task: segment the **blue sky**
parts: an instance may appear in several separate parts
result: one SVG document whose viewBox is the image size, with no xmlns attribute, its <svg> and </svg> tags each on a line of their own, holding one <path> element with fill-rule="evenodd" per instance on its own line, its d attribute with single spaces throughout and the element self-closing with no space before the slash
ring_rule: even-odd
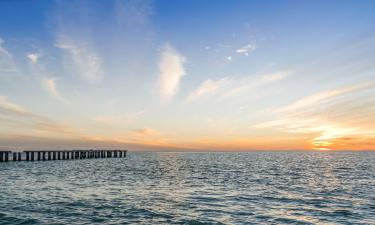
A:
<svg viewBox="0 0 375 225">
<path fill-rule="evenodd" d="M 164 1 L 0 1 L 0 148 L 80 148 L 119 147 L 134 150 L 221 150 L 288 149 L 373 149 L 375 137 L 374 81 L 375 37 L 375 3 L 371 1 Z"/>
</svg>

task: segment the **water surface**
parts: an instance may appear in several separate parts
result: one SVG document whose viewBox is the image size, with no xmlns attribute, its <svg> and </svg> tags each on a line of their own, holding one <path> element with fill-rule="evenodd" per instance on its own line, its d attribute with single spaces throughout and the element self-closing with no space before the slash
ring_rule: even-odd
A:
<svg viewBox="0 0 375 225">
<path fill-rule="evenodd" d="M 134 153 L 130 152 L 127 158 L 93 159 L 71 161 L 17 162 L 0 163 L 0 224 L 145 224 L 306 224 L 375 224 L 375 152 L 261 152 L 239 153 Z"/>
</svg>

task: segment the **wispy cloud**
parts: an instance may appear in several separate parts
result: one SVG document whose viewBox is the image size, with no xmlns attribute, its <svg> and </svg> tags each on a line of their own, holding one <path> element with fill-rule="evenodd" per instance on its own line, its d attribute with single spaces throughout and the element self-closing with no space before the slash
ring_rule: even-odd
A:
<svg viewBox="0 0 375 225">
<path fill-rule="evenodd" d="M 150 136 L 159 135 L 160 133 L 156 129 L 150 128 L 142 128 L 138 129 L 134 129 L 132 132 L 133 135 L 138 136 Z"/>
<path fill-rule="evenodd" d="M 44 135 L 47 134 L 55 134 L 76 135 L 78 132 L 66 124 L 57 122 L 50 119 L 44 116 L 37 114 L 26 109 L 11 101 L 4 96 L 0 96 L 0 119 L 4 121 L 9 122 L 9 126 L 3 123 L 1 124 L 4 125 L 0 128 L 0 132 L 4 132 L 4 129 L 9 131 L 11 129 L 16 125 L 21 127 L 16 131 L 20 133 L 24 131 L 28 133 L 33 132 L 36 134 Z"/>
<path fill-rule="evenodd" d="M 155 145 L 166 145 L 170 144 L 170 142 L 169 138 L 165 137 L 160 131 L 154 128 L 147 127 L 143 128 L 133 129 L 127 136 L 126 138 L 127 138 L 129 142 L 141 143 Z"/>
<path fill-rule="evenodd" d="M 225 98 L 234 96 L 260 86 L 268 84 L 282 80 L 290 76 L 293 72 L 289 70 L 283 70 L 279 71 L 265 74 L 259 75 L 254 79 L 253 77 L 248 77 L 241 79 L 238 80 L 235 85 L 224 93 L 223 93 L 222 97 Z"/>
<path fill-rule="evenodd" d="M 0 40 L 0 53 L 4 54 L 5 55 L 10 56 L 10 54 L 3 46 L 4 41 L 1 37 Z"/>
<path fill-rule="evenodd" d="M 117 21 L 122 27 L 127 26 L 141 26 L 146 24 L 149 23 L 150 17 L 152 13 L 151 1 L 147 0 L 145 1 L 131 0 L 129 1 L 116 1 L 115 6 L 115 13 Z"/>
<path fill-rule="evenodd" d="M 42 80 L 42 84 L 45 89 L 49 94 L 52 97 L 60 101 L 65 102 L 65 100 L 59 92 L 56 86 L 57 86 L 56 84 L 57 78 L 43 78 Z"/>
<path fill-rule="evenodd" d="M 286 78 L 292 74 L 292 71 L 284 70 L 255 76 L 251 76 L 240 78 L 230 78 L 226 77 L 216 80 L 208 80 L 204 81 L 201 85 L 188 96 L 186 100 L 189 101 L 196 100 L 203 96 L 214 96 L 220 99 L 224 99 L 235 96 L 242 93 L 249 91 L 260 86 L 268 84 L 279 81 Z"/>
<path fill-rule="evenodd" d="M 102 60 L 98 53 L 86 42 L 81 41 L 72 37 L 73 36 L 68 36 L 63 34 L 59 34 L 57 41 L 55 44 L 56 47 L 61 49 L 67 53 L 70 57 L 75 66 L 75 71 L 81 76 L 85 79 L 92 83 L 98 83 L 102 79 L 103 73 L 102 64 Z"/>
<path fill-rule="evenodd" d="M 317 93 L 307 97 L 301 99 L 289 105 L 275 110 L 275 113 L 280 113 L 290 111 L 298 110 L 319 103 L 337 96 L 356 91 L 358 91 L 372 87 L 375 87 L 375 84 L 372 82 L 368 82 L 362 84 L 345 87 L 333 90 L 325 91 Z"/>
<path fill-rule="evenodd" d="M 221 88 L 227 85 L 231 82 L 227 77 L 225 77 L 218 80 L 212 80 L 210 79 L 205 81 L 194 91 L 188 96 L 186 100 L 188 101 L 192 101 L 198 99 L 203 96 L 214 94 L 216 92 Z"/>
<path fill-rule="evenodd" d="M 134 122 L 140 118 L 145 112 L 144 110 L 141 110 L 136 112 L 125 114 L 127 115 L 119 116 L 98 116 L 94 118 L 94 122 L 98 125 L 102 125 L 110 127 L 118 126 L 122 126 L 125 124 L 133 123 Z"/>
<path fill-rule="evenodd" d="M 277 118 L 275 119 L 251 126 L 254 128 L 272 128 L 287 132 L 307 134 L 316 136 L 311 141 L 312 148 L 319 149 L 330 149 L 334 148 L 347 149 L 366 149 L 365 145 L 354 146 L 354 140 L 358 140 L 359 136 L 362 143 L 366 140 L 373 140 L 375 137 L 375 114 L 374 101 L 363 97 L 374 91 L 375 86 L 375 82 L 365 82 L 360 84 L 343 87 L 332 90 L 319 92 L 315 94 L 305 97 L 289 105 L 274 110 L 271 114 Z M 344 142 L 348 142 L 347 146 Z"/>
<path fill-rule="evenodd" d="M 10 101 L 4 96 L 0 96 L 0 112 L 3 113 L 19 115 L 28 116 L 33 116 L 35 115 L 31 113 L 26 110 L 20 106 Z"/>
<path fill-rule="evenodd" d="M 184 56 L 182 55 L 175 49 L 169 44 L 166 44 L 163 49 L 160 58 L 158 66 L 159 66 L 159 80 L 160 92 L 164 99 L 167 100 L 176 94 L 179 88 L 179 85 L 182 78 L 186 73 L 184 68 L 184 64 L 186 60 Z"/>
<path fill-rule="evenodd" d="M 256 45 L 252 44 L 247 44 L 249 45 L 246 45 L 236 50 L 236 53 L 243 54 L 246 56 L 248 56 L 250 52 L 254 51 L 256 49 Z"/>
<path fill-rule="evenodd" d="M 11 54 L 3 45 L 5 41 L 0 37 L 0 72 L 9 73 L 18 73 L 18 70 Z M 1 73 L 0 75 L 2 75 Z"/>
</svg>

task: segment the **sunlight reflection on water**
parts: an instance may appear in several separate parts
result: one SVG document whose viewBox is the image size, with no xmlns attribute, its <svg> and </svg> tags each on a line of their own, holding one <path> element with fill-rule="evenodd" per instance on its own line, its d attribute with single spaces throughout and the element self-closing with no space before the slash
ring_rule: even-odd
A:
<svg viewBox="0 0 375 225">
<path fill-rule="evenodd" d="M 375 220 L 375 153 L 367 152 L 253 152 L 249 153 L 129 153 L 129 158 L 80 160 L 75 161 L 19 162 L 0 163 L 1 186 L 0 191 L 0 224 L 143 224 L 157 223 L 168 224 L 236 224 L 261 223 L 287 224 L 291 223 L 306 224 L 351 224 L 355 223 L 372 224 Z"/>
</svg>

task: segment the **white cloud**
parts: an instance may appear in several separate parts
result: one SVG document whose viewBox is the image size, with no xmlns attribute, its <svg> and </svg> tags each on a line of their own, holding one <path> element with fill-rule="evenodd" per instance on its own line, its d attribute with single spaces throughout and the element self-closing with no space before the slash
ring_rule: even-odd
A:
<svg viewBox="0 0 375 225">
<path fill-rule="evenodd" d="M 184 67 L 185 57 L 181 55 L 178 51 L 174 49 L 171 45 L 167 44 L 164 48 L 160 58 L 159 65 L 159 82 L 161 95 L 166 99 L 169 99 L 177 93 L 181 79 L 186 73 Z"/>
<path fill-rule="evenodd" d="M 58 90 L 56 86 L 56 78 L 43 78 L 42 83 L 42 84 L 45 89 L 49 94 L 52 97 L 60 101 L 66 102 L 65 101 L 65 100 L 61 95 Z"/>
<path fill-rule="evenodd" d="M 39 54 L 35 53 L 31 53 L 27 54 L 27 58 L 32 62 L 30 63 L 34 63 L 33 64 L 37 63 L 40 56 Z"/>
<path fill-rule="evenodd" d="M 188 101 L 192 101 L 198 99 L 203 96 L 210 95 L 208 94 L 213 94 L 221 88 L 230 83 L 230 80 L 226 77 L 225 77 L 218 80 L 210 80 L 210 79 L 205 81 L 194 91 L 188 96 L 186 100 Z"/>
<path fill-rule="evenodd" d="M 70 37 L 60 35 L 57 42 L 55 46 L 67 52 L 71 58 L 75 65 L 77 71 L 81 76 L 87 80 L 92 83 L 98 83 L 102 78 L 102 60 L 100 56 L 86 43 L 80 43 L 76 40 L 74 40 Z"/>
<path fill-rule="evenodd" d="M 250 52 L 254 51 L 256 48 L 256 46 L 252 44 L 247 44 L 249 45 L 246 45 L 236 50 L 236 53 L 244 54 L 244 55 L 248 56 Z"/>
</svg>

